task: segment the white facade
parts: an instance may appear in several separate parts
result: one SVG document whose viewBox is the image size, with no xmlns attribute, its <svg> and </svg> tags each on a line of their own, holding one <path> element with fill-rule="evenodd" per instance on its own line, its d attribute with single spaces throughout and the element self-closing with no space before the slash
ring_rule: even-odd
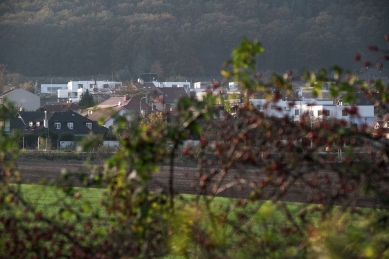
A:
<svg viewBox="0 0 389 259">
<path fill-rule="evenodd" d="M 377 118 L 374 114 L 374 105 L 359 106 L 355 106 L 357 110 L 359 116 L 353 115 L 349 115 L 347 111 L 352 109 L 352 106 L 348 105 L 309 105 L 304 104 L 300 105 L 294 105 L 294 120 L 299 122 L 301 114 L 308 113 L 312 120 L 320 120 L 328 118 L 332 118 L 340 120 L 344 120 L 349 123 L 356 124 L 359 126 L 366 124 L 367 126 Z"/>
<path fill-rule="evenodd" d="M 41 93 L 46 94 L 57 94 L 59 89 L 67 89 L 67 84 L 41 84 Z"/>
<path fill-rule="evenodd" d="M 121 82 L 107 81 L 98 81 L 93 80 L 89 81 L 72 81 L 68 82 L 67 87 L 66 89 L 59 89 L 58 92 L 58 98 L 67 98 L 69 101 L 74 102 L 79 102 L 81 97 L 81 94 L 85 92 L 87 90 L 91 93 L 104 91 L 109 92 L 113 91 L 119 87 L 121 87 L 122 83 Z"/>
<path fill-rule="evenodd" d="M 239 83 L 237 82 L 229 82 L 229 90 L 227 91 L 234 92 L 239 91 Z"/>
<path fill-rule="evenodd" d="M 195 82 L 194 84 L 193 82 L 194 89 L 205 89 L 211 86 L 212 84 L 209 82 Z"/>
<path fill-rule="evenodd" d="M 186 89 L 190 89 L 191 87 L 191 83 L 189 82 L 160 82 L 162 83 L 157 83 L 157 87 L 184 87 Z"/>
<path fill-rule="evenodd" d="M 353 107 L 349 105 L 334 105 L 333 101 L 327 100 L 323 101 L 317 100 L 313 102 L 305 100 L 293 102 L 280 100 L 276 103 L 272 103 L 268 102 L 264 99 L 249 99 L 250 103 L 256 108 L 261 111 L 267 116 L 271 117 L 272 116 L 280 118 L 286 116 L 295 121 L 299 121 L 301 115 L 308 113 L 312 120 L 319 120 L 333 118 L 346 121 L 360 126 L 364 124 L 368 125 L 377 118 L 374 114 L 374 106 L 372 105 L 356 106 L 359 116 L 359 117 L 347 114 L 347 110 L 349 110 Z"/>
<path fill-rule="evenodd" d="M 131 121 L 133 116 L 131 114 L 127 109 L 124 108 L 118 111 L 118 115 L 123 116 L 123 115 L 126 116 L 127 120 L 127 121 Z M 113 124 L 115 120 L 115 118 L 113 117 L 109 117 L 111 118 L 108 118 L 105 122 L 103 126 L 107 128 L 110 128 Z"/>
</svg>

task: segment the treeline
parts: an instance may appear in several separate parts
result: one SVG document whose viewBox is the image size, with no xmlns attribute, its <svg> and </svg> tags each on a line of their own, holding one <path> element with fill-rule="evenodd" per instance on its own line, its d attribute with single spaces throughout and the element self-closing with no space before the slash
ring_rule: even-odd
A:
<svg viewBox="0 0 389 259">
<path fill-rule="evenodd" d="M 258 58 L 259 69 L 283 72 L 287 69 L 314 69 L 335 64 L 348 68 L 357 68 L 353 61 L 354 53 L 361 53 L 364 58 L 369 44 L 373 42 L 384 45 L 383 35 L 388 32 L 389 16 L 389 6 L 386 0 L 369 1 L 361 0 L 316 1 L 304 0 L 172 0 L 65 0 L 61 1 L 41 0 L 9 0 L 0 4 L 0 63 L 6 64 L 10 71 L 29 76 L 70 76 L 110 74 L 128 67 L 133 78 L 136 78 L 139 72 L 158 72 L 160 80 L 180 75 L 190 77 L 218 75 L 223 61 L 230 57 L 231 50 L 240 43 L 240 38 L 258 39 L 265 48 L 265 53 Z"/>
</svg>

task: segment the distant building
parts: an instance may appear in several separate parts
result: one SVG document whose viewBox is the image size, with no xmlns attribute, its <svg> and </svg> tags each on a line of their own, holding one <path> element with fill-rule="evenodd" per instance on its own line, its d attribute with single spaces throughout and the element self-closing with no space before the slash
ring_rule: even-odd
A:
<svg viewBox="0 0 389 259">
<path fill-rule="evenodd" d="M 22 134 L 36 134 L 50 131 L 54 132 L 58 134 L 65 133 L 72 133 L 76 136 L 85 136 L 91 133 L 98 134 L 107 134 L 107 129 L 101 126 L 96 122 L 84 117 L 77 113 L 71 112 L 52 112 L 54 113 L 46 112 L 18 112 L 18 117 L 11 120 L 11 130 L 18 129 L 20 130 Z"/>
<path fill-rule="evenodd" d="M 158 83 L 158 87 L 163 87 L 161 88 L 170 87 L 182 87 L 186 89 L 187 90 L 189 90 L 191 87 L 191 83 L 189 82 L 160 82 L 162 83 Z"/>
<path fill-rule="evenodd" d="M 0 95 L 0 105 L 1 103 L 2 105 L 4 98 L 7 98 L 13 105 L 19 109 L 22 109 L 26 111 L 36 111 L 40 106 L 40 97 L 30 92 L 23 89 L 14 89 L 9 91 L 5 92 Z"/>
<path fill-rule="evenodd" d="M 104 92 L 109 93 L 113 93 L 114 91 L 122 86 L 122 82 L 106 81 L 98 81 L 93 80 L 89 81 L 70 81 L 67 85 L 67 89 L 58 89 L 58 99 L 64 100 L 71 102 L 79 102 L 81 98 L 82 93 L 86 92 L 87 89 L 91 94 Z"/>
<path fill-rule="evenodd" d="M 144 82 L 150 82 L 157 81 L 157 75 L 159 74 L 155 73 L 141 73 L 138 75 L 139 81 L 138 79 L 138 83 L 140 80 Z"/>
<path fill-rule="evenodd" d="M 193 82 L 194 89 L 207 89 L 211 87 L 212 85 L 212 83 L 210 82 L 195 82 L 194 84 Z"/>
<path fill-rule="evenodd" d="M 68 85 L 66 84 L 41 84 L 41 94 L 53 94 L 57 95 L 58 91 L 59 90 L 63 90 L 67 89 Z"/>
<path fill-rule="evenodd" d="M 183 87 L 178 88 L 168 87 L 164 87 L 166 88 L 162 88 L 158 89 L 163 93 L 158 93 L 155 99 L 154 98 L 155 106 L 156 110 L 161 111 L 172 111 L 176 110 L 176 105 L 177 101 L 182 97 L 187 96 L 189 96 Z"/>
<path fill-rule="evenodd" d="M 153 111 L 151 106 L 145 102 L 145 97 L 131 97 L 128 95 L 122 96 L 112 97 L 108 99 L 94 107 L 88 108 L 84 115 L 85 116 L 94 121 L 102 120 L 104 124 L 102 125 L 107 128 L 113 125 L 115 115 L 126 116 L 126 117 L 129 122 L 134 116 L 139 114 L 146 115 Z"/>
</svg>

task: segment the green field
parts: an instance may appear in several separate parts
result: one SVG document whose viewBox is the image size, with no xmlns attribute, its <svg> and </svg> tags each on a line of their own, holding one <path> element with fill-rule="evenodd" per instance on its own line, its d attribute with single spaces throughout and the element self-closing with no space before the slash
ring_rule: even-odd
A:
<svg viewBox="0 0 389 259">
<path fill-rule="evenodd" d="M 387 240 L 389 236 L 386 231 L 387 227 L 377 228 L 377 222 L 388 212 L 384 210 L 362 209 L 356 209 L 357 213 L 338 207 L 333 207 L 329 212 L 327 219 L 322 217 L 323 206 L 310 204 L 265 201 L 261 200 L 247 202 L 247 200 L 217 197 L 212 198 L 204 196 L 180 195 L 176 198 L 176 211 L 174 215 L 166 214 L 171 218 L 167 220 L 176 234 L 169 238 L 170 254 L 167 258 L 184 258 L 182 247 L 194 248 L 191 238 L 192 226 L 200 227 L 218 247 L 234 247 L 243 236 L 236 231 L 236 227 L 251 237 L 237 251 L 233 250 L 237 258 L 243 258 L 255 252 L 256 244 L 264 244 L 264 250 L 272 246 L 280 249 L 265 251 L 264 254 L 270 254 L 275 258 L 281 258 L 285 252 L 300 257 L 300 251 L 295 244 L 308 242 L 312 248 L 312 253 L 325 253 L 330 259 L 334 255 L 341 255 L 346 251 L 365 258 L 369 258 L 368 254 L 374 254 L 376 249 L 383 245 L 382 240 Z M 123 219 L 122 215 L 112 214 L 107 214 L 105 207 L 101 205 L 101 201 L 107 198 L 105 188 L 85 188 L 21 184 L 13 185 L 25 200 L 33 206 L 35 211 L 42 211 L 43 215 L 49 217 L 56 216 L 57 221 L 74 222 L 77 229 L 82 233 L 85 222 L 90 218 L 93 223 L 93 232 L 104 238 L 107 234 L 107 226 L 111 225 L 121 227 L 115 224 L 119 219 Z M 24 213 L 16 208 L 13 212 L 16 217 L 20 217 Z M 292 228 L 302 228 L 306 234 L 301 235 Z M 372 231 L 377 234 L 375 239 L 371 238 Z M 285 234 L 285 228 L 289 228 L 290 234 Z M 301 213 L 305 211 L 306 215 L 303 220 Z M 220 223 L 223 216 L 226 223 Z M 317 233 L 314 239 L 311 233 Z"/>
</svg>

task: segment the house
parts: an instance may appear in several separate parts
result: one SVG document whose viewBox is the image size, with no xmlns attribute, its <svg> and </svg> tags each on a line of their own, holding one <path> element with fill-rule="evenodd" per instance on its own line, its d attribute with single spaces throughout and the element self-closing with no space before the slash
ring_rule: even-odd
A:
<svg viewBox="0 0 389 259">
<path fill-rule="evenodd" d="M 211 87 L 213 83 L 208 81 L 209 82 L 197 82 L 193 83 L 194 90 L 195 89 L 207 89 L 211 88 Z"/>
<path fill-rule="evenodd" d="M 58 99 L 62 99 L 71 102 L 79 102 L 82 94 L 87 90 L 92 94 L 100 92 L 104 92 L 111 93 L 118 89 L 123 84 L 121 82 L 107 81 L 100 81 L 93 80 L 89 81 L 71 81 L 67 83 L 67 89 L 58 89 Z"/>
<path fill-rule="evenodd" d="M 98 134 L 107 134 L 107 129 L 101 126 L 96 122 L 89 119 L 77 113 L 69 111 L 70 112 L 18 112 L 18 117 L 11 120 L 11 130 L 18 129 L 20 130 L 22 134 L 36 134 L 40 133 L 53 132 L 57 134 L 66 133 L 72 133 L 76 136 L 85 136 L 91 133 Z"/>
<path fill-rule="evenodd" d="M 130 119 L 131 121 L 132 116 L 128 110 L 124 107 L 119 105 L 112 107 L 100 108 L 96 107 L 95 109 L 89 109 L 85 115 L 87 118 L 93 121 L 102 122 L 102 126 L 109 128 L 113 125 L 115 117 L 116 116 L 121 116 L 125 115 L 129 121 Z"/>
<path fill-rule="evenodd" d="M 94 107 L 88 109 L 83 115 L 94 121 L 104 120 L 104 127 L 108 128 L 113 125 L 114 120 L 115 115 L 125 115 L 129 121 L 132 119 L 134 115 L 142 114 L 143 116 L 152 112 L 152 106 L 146 103 L 146 97 L 141 97 L 125 95 L 126 96 L 120 96 L 112 97 L 108 99 Z"/>
<path fill-rule="evenodd" d="M 385 115 L 380 117 L 375 120 L 369 124 L 368 129 L 367 127 L 367 132 L 373 135 L 374 136 L 379 136 L 389 139 L 389 114 L 387 114 Z"/>
<path fill-rule="evenodd" d="M 42 111 L 53 112 L 61 112 L 70 111 L 77 112 L 82 109 L 85 108 L 74 103 L 61 103 L 59 104 L 55 104 L 45 105 L 40 108 Z"/>
<path fill-rule="evenodd" d="M 23 89 L 12 89 L 12 90 L 5 92 L 0 95 L 0 104 L 3 104 L 5 98 L 9 101 L 16 107 L 19 109 L 22 109 L 26 111 L 36 111 L 40 106 L 40 97 L 30 92 Z"/>
<path fill-rule="evenodd" d="M 163 93 L 157 93 L 157 95 L 155 99 L 154 97 L 155 106 L 156 110 L 161 111 L 174 111 L 176 108 L 176 104 L 177 102 L 181 97 L 188 96 L 187 92 L 186 92 L 185 88 L 181 87 L 180 88 L 167 87 L 165 88 L 159 88 L 159 90 Z"/>
<path fill-rule="evenodd" d="M 318 120 L 329 119 L 331 118 L 340 120 L 344 120 L 351 124 L 355 124 L 358 126 L 371 124 L 370 123 L 377 118 L 374 115 L 374 106 L 372 105 L 359 106 L 345 105 L 320 105 L 316 104 L 312 105 L 308 104 L 298 104 L 293 106 L 294 114 L 294 121 L 299 121 L 302 114 L 307 113 L 310 117 L 312 121 Z M 351 114 L 350 110 L 351 111 L 356 109 L 358 116 L 355 114 Z"/>
<path fill-rule="evenodd" d="M 293 101 L 280 100 L 276 103 L 272 103 L 265 99 L 249 99 L 250 103 L 258 110 L 264 113 L 264 116 L 281 118 L 286 116 L 296 122 L 300 120 L 302 114 L 308 114 L 313 122 L 318 120 L 333 119 L 344 120 L 351 124 L 355 124 L 359 126 L 364 124 L 367 125 L 376 119 L 375 112 L 375 106 L 370 104 L 362 105 L 351 105 L 340 102 L 336 104 L 331 100 L 318 99 L 314 101 L 309 100 Z M 356 108 L 359 116 L 356 116 L 350 112 Z"/>
<path fill-rule="evenodd" d="M 61 90 L 65 90 L 69 87 L 68 86 L 67 84 L 41 84 L 41 94 L 52 94 L 57 95 L 58 91 Z"/>
</svg>

